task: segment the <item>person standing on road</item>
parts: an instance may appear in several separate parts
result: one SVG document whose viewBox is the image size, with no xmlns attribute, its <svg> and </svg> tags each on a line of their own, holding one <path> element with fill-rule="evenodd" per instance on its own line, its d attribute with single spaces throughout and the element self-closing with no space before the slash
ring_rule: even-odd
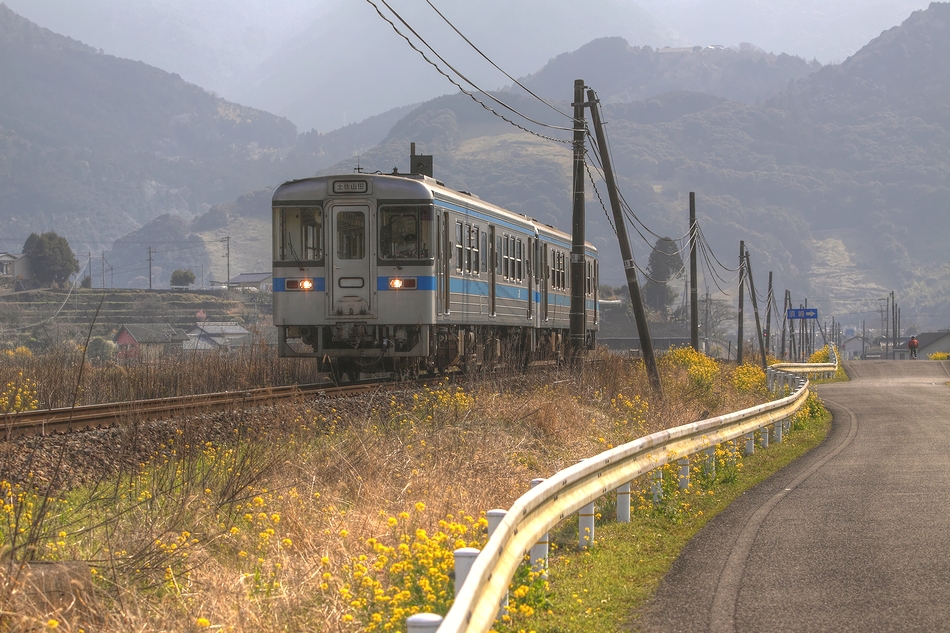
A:
<svg viewBox="0 0 950 633">
<path fill-rule="evenodd" d="M 911 359 L 917 359 L 917 351 L 919 343 L 916 336 L 912 336 L 908 342 L 908 347 L 910 354 Z"/>
</svg>

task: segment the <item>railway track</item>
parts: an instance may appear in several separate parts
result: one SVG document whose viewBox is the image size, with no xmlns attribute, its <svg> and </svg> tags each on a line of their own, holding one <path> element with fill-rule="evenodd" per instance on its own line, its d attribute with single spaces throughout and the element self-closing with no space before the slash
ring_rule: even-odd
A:
<svg viewBox="0 0 950 633">
<path fill-rule="evenodd" d="M 330 383 L 308 384 L 211 393 L 194 395 L 37 410 L 0 415 L 0 441 L 8 441 L 14 438 L 35 435 L 48 435 L 122 425 L 133 422 L 139 423 L 247 407 L 262 406 L 297 397 L 309 398 L 354 396 L 381 389 L 403 388 L 410 385 L 417 386 L 445 380 L 453 381 L 463 375 L 451 373 L 435 377 L 404 380 L 368 380 L 337 386 Z M 548 371 L 557 367 L 555 361 L 537 361 L 527 369 L 532 373 Z M 593 366 L 597 362 L 586 361 Z"/>
<path fill-rule="evenodd" d="M 0 439 L 5 440 L 32 435 L 44 435 L 119 425 L 132 421 L 138 422 L 162 420 L 174 417 L 219 411 L 238 407 L 261 406 L 297 397 L 338 397 L 362 394 L 392 383 L 373 382 L 339 386 L 324 384 L 312 384 L 265 388 L 123 402 L 38 410 L 0 415 Z"/>
</svg>

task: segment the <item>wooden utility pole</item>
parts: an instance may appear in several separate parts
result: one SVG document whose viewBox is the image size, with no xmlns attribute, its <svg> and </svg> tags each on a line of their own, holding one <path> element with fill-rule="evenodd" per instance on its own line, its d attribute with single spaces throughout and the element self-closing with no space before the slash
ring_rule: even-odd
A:
<svg viewBox="0 0 950 633">
<path fill-rule="evenodd" d="M 616 230 L 632 307 L 636 322 L 641 347 L 649 379 L 654 392 L 662 398 L 662 387 L 651 338 L 632 252 L 626 230 L 625 221 L 620 204 L 620 200 L 614 177 L 600 115 L 599 103 L 593 90 L 588 90 L 588 98 L 593 123 L 600 151 L 604 174 Z"/>
<path fill-rule="evenodd" d="M 760 351 L 762 366 L 763 370 L 767 368 L 767 363 L 763 332 L 760 319 L 757 303 L 757 299 L 754 286 L 750 257 L 748 250 L 745 250 L 745 260 L 749 283 L 749 292 L 753 307 L 755 319 L 757 335 Z"/>
<path fill-rule="evenodd" d="M 574 147 L 573 178 L 572 250 L 570 272 L 571 276 L 570 329 L 570 355 L 574 362 L 578 361 L 585 346 L 586 331 L 585 270 L 586 265 L 585 250 L 585 131 L 584 79 L 576 79 L 574 85 L 574 128 L 573 143 Z"/>
<path fill-rule="evenodd" d="M 736 354 L 737 365 L 743 365 L 743 347 L 744 325 L 744 283 L 745 275 L 744 254 L 745 252 L 744 241 L 740 241 L 739 264 L 738 306 L 738 311 L 737 356 Z"/>
<path fill-rule="evenodd" d="M 691 345 L 696 352 L 700 351 L 699 344 L 699 319 L 697 265 L 697 249 L 698 227 L 696 217 L 695 192 L 689 192 L 689 205 L 690 267 L 690 327 Z"/>
</svg>

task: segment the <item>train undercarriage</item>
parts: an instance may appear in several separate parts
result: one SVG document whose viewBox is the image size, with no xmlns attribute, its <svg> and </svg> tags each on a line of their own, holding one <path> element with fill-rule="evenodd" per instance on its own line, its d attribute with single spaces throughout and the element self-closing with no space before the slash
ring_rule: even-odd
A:
<svg viewBox="0 0 950 633">
<path fill-rule="evenodd" d="M 473 374 L 501 369 L 522 370 L 536 362 L 559 363 L 565 359 L 569 337 L 568 331 L 563 329 L 538 329 L 527 327 L 478 325 L 474 326 L 442 325 L 435 326 L 405 325 L 379 326 L 355 322 L 325 326 L 294 326 L 283 328 L 280 345 L 294 352 L 283 355 L 316 357 L 320 359 L 322 369 L 328 372 L 336 383 L 350 382 L 369 377 L 376 378 L 388 376 L 397 379 L 408 379 L 420 376 L 456 373 Z M 595 332 L 588 332 L 587 349 L 593 348 Z"/>
</svg>

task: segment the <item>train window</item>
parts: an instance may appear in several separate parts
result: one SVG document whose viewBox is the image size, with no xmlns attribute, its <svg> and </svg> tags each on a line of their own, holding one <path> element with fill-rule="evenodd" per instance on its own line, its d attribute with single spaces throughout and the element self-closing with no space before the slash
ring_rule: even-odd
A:
<svg viewBox="0 0 950 633">
<path fill-rule="evenodd" d="M 303 256 L 305 260 L 319 260 L 322 256 L 323 233 L 322 218 L 322 210 L 318 209 L 306 209 L 301 211 L 301 219 L 303 238 Z"/>
<path fill-rule="evenodd" d="M 323 210 L 319 207 L 274 207 L 274 259 L 278 261 L 291 261 L 295 262 L 320 260 L 323 256 Z"/>
<path fill-rule="evenodd" d="M 519 238 L 516 242 L 515 267 L 516 266 L 514 277 L 519 281 L 523 280 L 524 277 L 523 272 L 523 241 Z"/>
<path fill-rule="evenodd" d="M 383 259 L 430 259 L 428 246 L 432 236 L 432 207 L 407 206 L 382 206 L 379 213 L 379 257 Z"/>
<path fill-rule="evenodd" d="M 503 241 L 503 275 L 506 279 L 510 279 L 513 275 L 513 272 L 511 263 L 512 237 L 506 234 Z"/>
<path fill-rule="evenodd" d="M 501 275 L 502 273 L 501 263 L 502 259 L 502 236 L 496 236 L 495 257 L 495 271 L 497 275 Z"/>
<path fill-rule="evenodd" d="M 472 226 L 470 232 L 470 244 L 471 266 L 470 272 L 471 272 L 477 275 L 479 271 L 479 228 L 476 226 Z"/>
<path fill-rule="evenodd" d="M 365 235 L 366 231 L 365 220 L 365 213 L 361 211 L 340 211 L 335 213 L 336 221 L 337 256 L 341 259 L 361 259 L 365 257 Z"/>
<path fill-rule="evenodd" d="M 481 232 L 481 272 L 487 272 L 487 261 L 489 256 L 488 249 L 488 232 Z"/>
<path fill-rule="evenodd" d="M 457 262 L 456 267 L 458 272 L 462 272 L 464 270 L 463 247 L 463 226 L 461 222 L 457 222 L 456 227 L 456 258 Z"/>
</svg>

